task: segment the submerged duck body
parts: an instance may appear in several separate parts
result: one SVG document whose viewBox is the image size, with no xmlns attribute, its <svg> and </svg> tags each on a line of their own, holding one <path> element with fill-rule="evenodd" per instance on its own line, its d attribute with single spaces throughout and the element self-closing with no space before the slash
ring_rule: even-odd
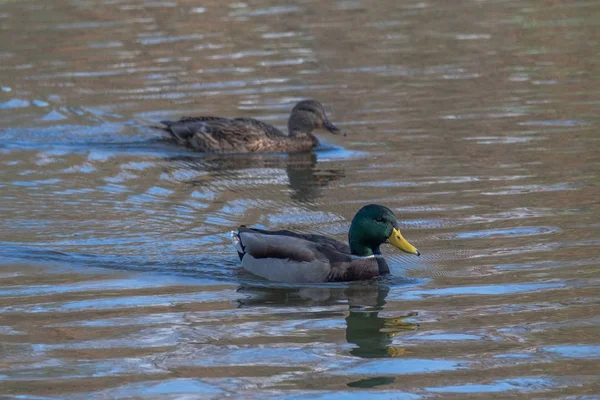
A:
<svg viewBox="0 0 600 400">
<path fill-rule="evenodd" d="M 304 100 L 295 105 L 291 113 L 288 123 L 288 135 L 271 125 L 255 119 L 247 118 L 226 118 L 209 116 L 191 117 L 185 117 L 177 121 L 160 121 L 166 126 L 165 131 L 169 133 L 175 142 L 197 151 L 215 153 L 248 153 L 271 152 L 292 152 L 309 151 L 320 143 L 313 133 L 314 129 L 324 129 L 334 134 L 345 134 L 329 121 L 321 104 L 314 100 Z"/>
<path fill-rule="evenodd" d="M 349 233 L 349 245 L 321 235 L 311 234 L 301 234 L 285 230 L 271 231 L 240 226 L 237 231 L 232 232 L 232 242 L 238 253 L 244 269 L 254 274 L 273 281 L 296 283 L 338 282 L 345 281 L 365 280 L 389 273 L 389 266 L 380 251 L 381 244 L 388 243 L 407 253 L 420 255 L 419 251 L 403 238 L 398 228 L 396 218 L 390 209 L 380 205 L 373 204 L 363 207 L 353 218 Z"/>
</svg>

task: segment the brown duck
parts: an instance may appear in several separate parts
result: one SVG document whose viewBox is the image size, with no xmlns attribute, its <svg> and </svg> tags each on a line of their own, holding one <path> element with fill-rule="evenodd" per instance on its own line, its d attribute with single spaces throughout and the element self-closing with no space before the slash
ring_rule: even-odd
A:
<svg viewBox="0 0 600 400">
<path fill-rule="evenodd" d="M 347 135 L 330 122 L 321 104 L 314 100 L 305 100 L 296 104 L 291 113 L 288 123 L 288 136 L 272 125 L 250 118 L 237 118 L 233 119 L 207 116 L 193 117 L 184 117 L 178 121 L 160 121 L 167 127 L 162 129 L 169 133 L 177 143 L 201 152 L 222 153 L 292 152 L 308 151 L 318 145 L 319 141 L 313 133 L 314 129 L 324 129 L 334 134 Z"/>
</svg>

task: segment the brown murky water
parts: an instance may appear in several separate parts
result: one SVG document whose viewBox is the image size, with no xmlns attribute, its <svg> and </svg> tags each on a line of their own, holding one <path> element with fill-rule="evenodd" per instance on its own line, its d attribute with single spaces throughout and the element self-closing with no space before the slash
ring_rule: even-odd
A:
<svg viewBox="0 0 600 400">
<path fill-rule="evenodd" d="M 0 296 L 0 395 L 22 398 L 325 398 L 364 399 L 481 398 L 597 399 L 600 392 L 599 225 L 600 4 L 596 1 L 478 0 L 397 2 L 372 0 L 273 2 L 90 0 L 1 0 L 0 5 L 0 163 L 1 167 Z M 323 233 L 345 240 L 348 223 L 358 208 L 374 201 L 396 210 L 404 233 L 424 254 L 418 258 L 385 249 L 393 274 L 380 282 L 296 287 L 269 283 L 241 272 L 227 233 L 242 223 Z M 347 138 L 323 136 L 324 146 L 312 154 L 214 157 L 194 153 L 158 142 L 159 133 L 147 126 L 162 119 L 197 114 L 257 117 L 283 127 L 292 104 L 305 97 L 323 101 L 334 122 L 350 134 Z"/>
</svg>

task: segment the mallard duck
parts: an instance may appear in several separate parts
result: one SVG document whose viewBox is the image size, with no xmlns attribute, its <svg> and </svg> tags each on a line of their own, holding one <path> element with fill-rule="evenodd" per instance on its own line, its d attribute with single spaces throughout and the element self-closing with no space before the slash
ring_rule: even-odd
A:
<svg viewBox="0 0 600 400">
<path fill-rule="evenodd" d="M 365 280 L 389 273 L 389 267 L 380 251 L 380 246 L 386 242 L 405 252 L 419 256 L 420 252 L 401 236 L 395 215 L 390 209 L 381 205 L 372 204 L 362 207 L 353 218 L 348 235 L 349 245 L 324 236 L 313 234 L 301 234 L 285 230 L 271 231 L 240 226 L 237 231 L 231 232 L 232 242 L 238 253 L 244 269 L 254 274 L 273 281 L 296 283 L 336 282 L 343 281 Z"/>
<path fill-rule="evenodd" d="M 177 143 L 201 152 L 224 153 L 290 152 L 308 151 L 319 144 L 319 140 L 311 133 L 316 129 L 324 129 L 334 134 L 346 134 L 330 122 L 321 104 L 314 100 L 304 100 L 296 104 L 291 113 L 288 123 L 288 136 L 272 125 L 250 118 L 237 118 L 233 119 L 209 116 L 191 117 L 184 117 L 178 121 L 160 121 L 167 127 L 162 129 L 169 133 Z"/>
</svg>

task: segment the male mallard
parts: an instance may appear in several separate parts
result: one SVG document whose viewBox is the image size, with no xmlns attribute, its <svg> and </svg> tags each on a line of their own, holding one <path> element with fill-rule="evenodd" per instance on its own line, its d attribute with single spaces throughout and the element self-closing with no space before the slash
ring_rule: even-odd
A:
<svg viewBox="0 0 600 400">
<path fill-rule="evenodd" d="M 314 100 L 304 100 L 295 105 L 291 113 L 288 123 L 288 136 L 272 125 L 250 118 L 238 118 L 232 119 L 208 116 L 192 117 L 185 117 L 177 121 L 160 121 L 167 127 L 162 129 L 169 133 L 177 143 L 201 152 L 228 153 L 281 152 L 292 152 L 307 151 L 318 145 L 319 141 L 312 133 L 314 129 L 322 128 L 334 134 L 345 134 L 329 121 L 321 104 Z"/>
<path fill-rule="evenodd" d="M 349 246 L 341 242 L 324 236 L 312 234 L 300 234 L 285 230 L 271 231 L 249 228 L 243 225 L 232 233 L 232 242 L 240 257 L 243 268 L 254 274 L 273 281 L 305 283 L 365 280 L 389 273 L 389 268 L 380 251 L 380 245 L 387 242 L 405 252 L 419 256 L 420 252 L 416 248 L 403 238 L 398 228 L 396 217 L 390 209 L 381 205 L 371 204 L 360 209 L 352 221 L 349 233 Z"/>
</svg>

